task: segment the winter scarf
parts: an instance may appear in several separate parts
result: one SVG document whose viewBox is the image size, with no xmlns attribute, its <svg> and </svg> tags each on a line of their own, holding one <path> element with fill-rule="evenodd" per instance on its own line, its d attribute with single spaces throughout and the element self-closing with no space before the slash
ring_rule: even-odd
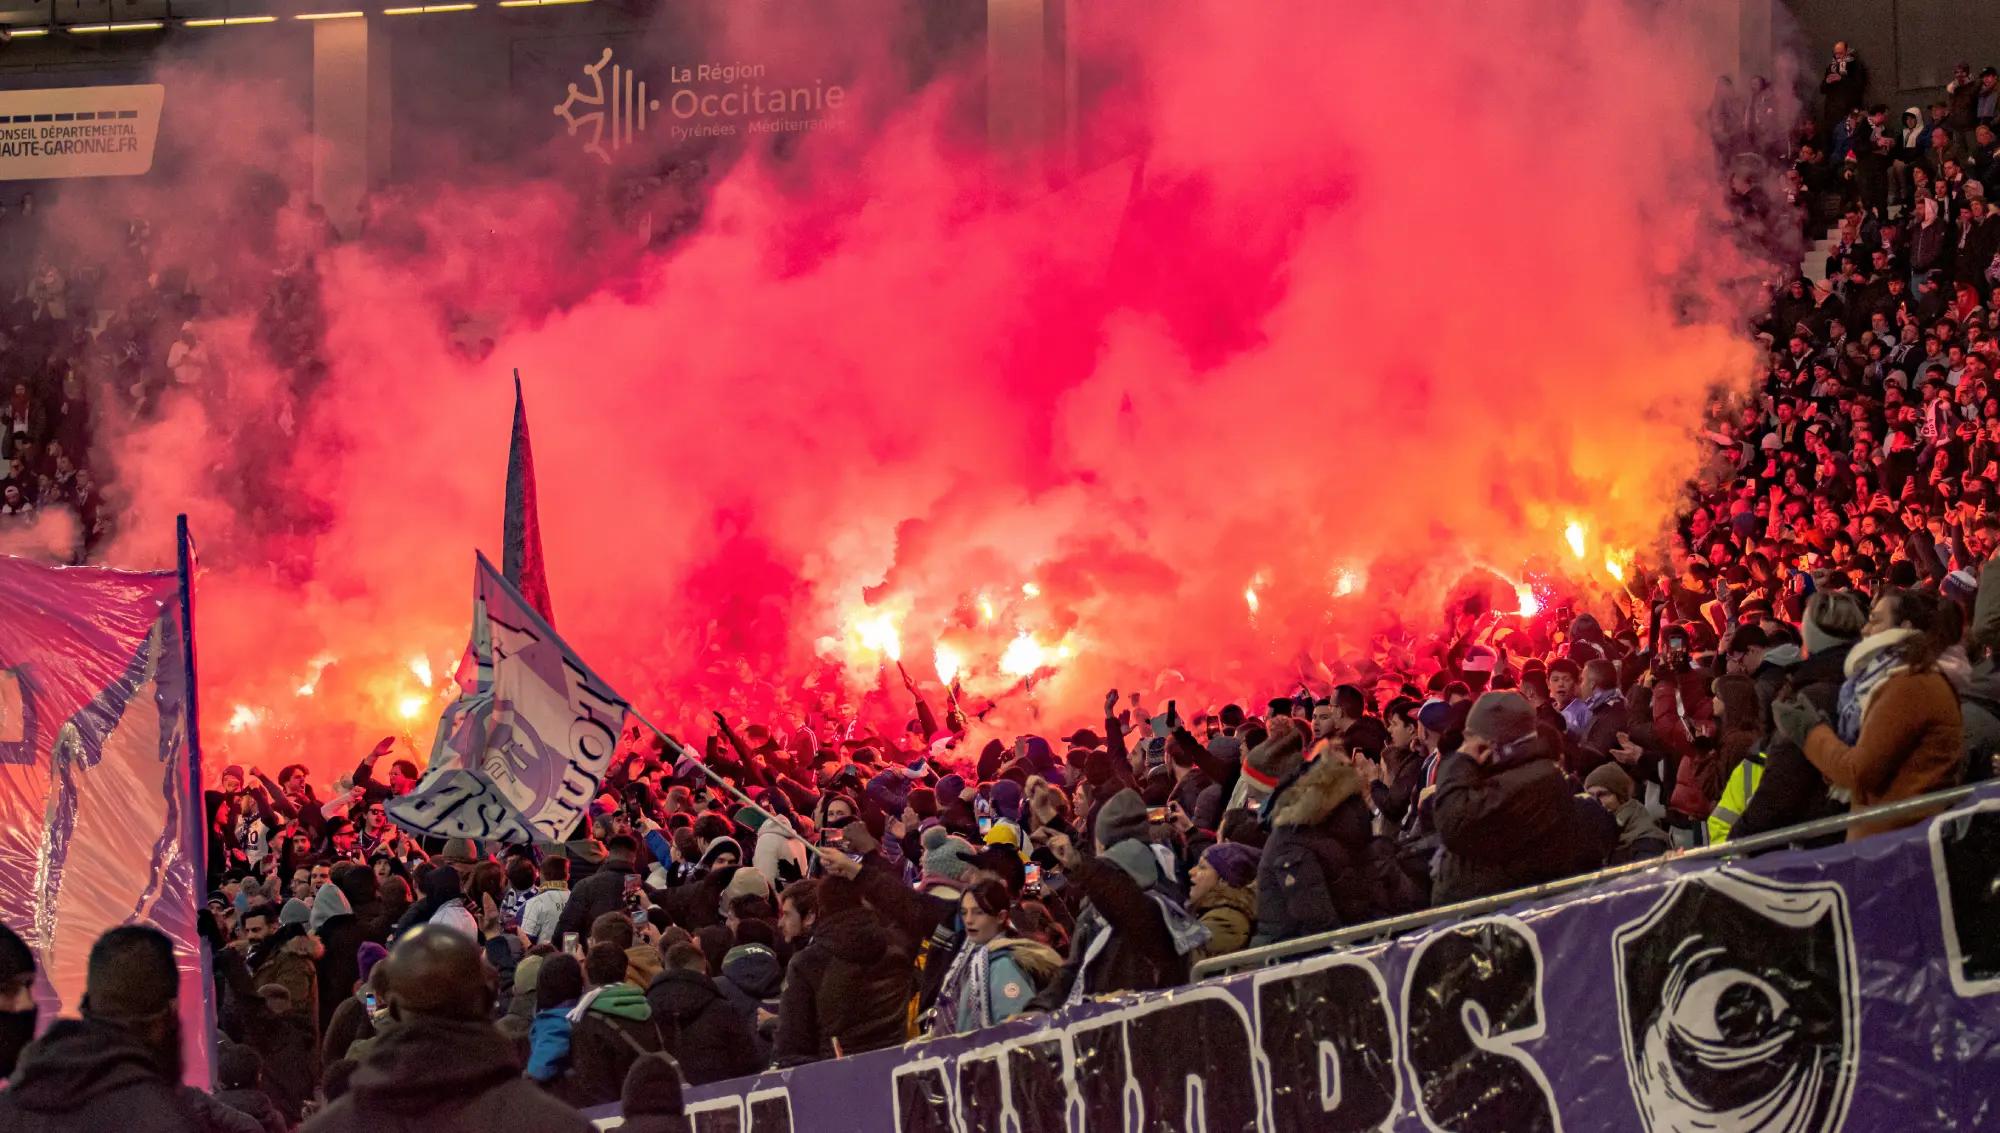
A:
<svg viewBox="0 0 2000 1133">
<path fill-rule="evenodd" d="M 627 982 L 619 982 L 592 989 L 568 1012 L 568 1020 L 573 1025 L 581 1021 L 591 1011 L 637 1022 L 645 1022 L 651 1019 L 651 1008 L 642 990 Z"/>
<path fill-rule="evenodd" d="M 1918 631 L 1908 628 L 1892 628 L 1863 639 L 1853 647 L 1845 661 L 1846 678 L 1838 695 L 1838 716 L 1836 732 L 1843 743 L 1851 746 L 1857 742 L 1866 712 L 1874 696 L 1890 677 L 1907 670 L 1903 647 Z"/>
<path fill-rule="evenodd" d="M 1153 889 L 1147 889 L 1146 894 L 1158 908 L 1178 956 L 1187 956 L 1194 953 L 1209 941 L 1212 931 L 1177 902 Z M 1104 927 L 1091 937 L 1064 1006 L 1074 1006 L 1086 998 L 1086 975 L 1101 953 L 1108 947 L 1115 932 L 1108 921 L 1102 921 Z"/>
<path fill-rule="evenodd" d="M 991 948 L 974 946 L 969 943 L 961 948 L 944 978 L 935 1003 L 932 1027 L 933 1035 L 956 1034 L 963 1004 L 971 1007 L 975 1019 L 988 1026 L 991 1022 L 990 968 L 991 962 Z"/>
</svg>

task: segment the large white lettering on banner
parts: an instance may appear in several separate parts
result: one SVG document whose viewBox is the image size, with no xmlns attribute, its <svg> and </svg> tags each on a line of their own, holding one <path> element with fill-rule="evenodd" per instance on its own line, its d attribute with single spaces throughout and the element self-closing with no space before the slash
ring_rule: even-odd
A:
<svg viewBox="0 0 2000 1133">
<path fill-rule="evenodd" d="M 0 91 L 0 180 L 144 175 L 152 167 L 165 88 L 157 84 Z"/>
</svg>

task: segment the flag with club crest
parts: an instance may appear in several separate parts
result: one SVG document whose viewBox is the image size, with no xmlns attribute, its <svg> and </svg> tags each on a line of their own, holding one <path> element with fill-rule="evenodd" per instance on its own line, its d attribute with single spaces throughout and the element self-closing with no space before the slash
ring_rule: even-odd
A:
<svg viewBox="0 0 2000 1133">
<path fill-rule="evenodd" d="M 482 555 L 477 555 L 469 688 L 442 715 L 426 774 L 411 793 L 387 803 L 388 816 L 404 829 L 426 835 L 507 843 L 563 840 L 586 814 L 607 771 L 620 734 L 627 703 L 590 671 L 522 594 Z"/>
</svg>

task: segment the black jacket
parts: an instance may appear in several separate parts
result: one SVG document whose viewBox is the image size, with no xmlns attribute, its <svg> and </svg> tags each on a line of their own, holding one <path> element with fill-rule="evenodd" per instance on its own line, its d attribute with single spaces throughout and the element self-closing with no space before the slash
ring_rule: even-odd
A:
<svg viewBox="0 0 2000 1133">
<path fill-rule="evenodd" d="M 1831 799 L 1825 778 L 1807 759 L 1798 744 L 1774 734 L 1764 757 L 1764 768 L 1756 788 L 1740 816 L 1730 825 L 1729 838 L 1735 840 L 1846 812 L 1847 805 Z M 1845 644 L 1799 661 L 1789 672 L 1789 683 L 1829 720 L 1838 719 L 1838 692 L 1845 679 L 1844 665 L 1852 644 Z M 1841 840 L 1843 835 L 1835 832 L 1815 844 L 1830 844 Z"/>
<path fill-rule="evenodd" d="M 905 939 L 886 926 L 881 915 L 862 906 L 818 917 L 812 943 L 793 957 L 781 1000 L 774 1055 L 780 1066 L 901 1045 L 908 1036 L 908 1007 L 914 986 L 912 952 Z"/>
<path fill-rule="evenodd" d="M 323 1033 L 341 1002 L 354 994 L 354 985 L 358 980 L 358 949 L 365 939 L 361 924 L 352 913 L 336 915 L 327 919 L 317 935 L 323 947 L 316 973 L 318 1004 L 316 1018 Z"/>
<path fill-rule="evenodd" d="M 1512 751 L 1483 766 L 1459 752 L 1445 757 L 1440 767 L 1432 816 L 1444 851 L 1434 872 L 1432 904 L 1441 906 L 1569 876 L 1601 867 L 1616 842 L 1616 823 L 1600 805 L 1572 793 L 1546 742 L 1537 733 L 1518 743 Z"/>
<path fill-rule="evenodd" d="M 0 1092 L 0 1128 L 12 1133 L 51 1133 L 90 1130 L 116 1130 L 122 1133 L 201 1133 L 203 1127 L 181 1097 L 181 1087 L 163 1074 L 152 1052 L 124 1029 L 88 1020 L 59 1020 L 25 1050 L 8 1089 Z"/>
<path fill-rule="evenodd" d="M 1102 858 L 1086 858 L 1067 871 L 1072 887 L 1086 902 L 1076 922 L 1069 955 L 1061 970 L 1032 1001 L 1037 1010 L 1054 1010 L 1063 1006 L 1075 982 L 1083 979 L 1085 994 L 1095 996 L 1114 992 L 1175 987 L 1188 982 L 1189 960 L 1177 950 L 1161 909 L 1139 882 L 1112 861 Z M 1086 966 L 1093 938 L 1105 931 L 1113 932 L 1112 938 Z"/>
<path fill-rule="evenodd" d="M 700 972 L 668 970 L 656 977 L 646 991 L 661 1048 L 678 1060 L 688 1085 L 700 1085 L 755 1073 L 765 1065 L 758 1052 L 753 1023 L 745 1018 L 710 978 Z"/>
<path fill-rule="evenodd" d="M 252 1119 L 266 1133 L 287 1133 L 290 1127 L 268 1095 L 256 1088 L 218 1090 L 214 1095 L 214 1101 Z"/>
<path fill-rule="evenodd" d="M 920 1009 L 927 1009 L 935 1002 L 945 975 L 965 942 L 959 902 L 914 889 L 890 868 L 872 860 L 865 864 L 859 879 L 870 907 L 877 910 L 908 940 L 916 941 L 924 962 L 918 977 Z"/>
<path fill-rule="evenodd" d="M 761 944 L 734 948 L 725 959 L 722 975 L 714 978 L 715 986 L 751 1028 L 755 1039 L 758 1067 L 768 1066 L 784 980 L 784 968 L 776 953 Z M 769 1013 L 772 1018 L 767 1024 L 759 1022 L 759 1010 Z"/>
<path fill-rule="evenodd" d="M 615 1103 L 619 1100 L 625 1078 L 633 1062 L 642 1053 L 660 1050 L 660 1041 L 653 1022 L 620 1017 L 597 1011 L 586 1011 L 580 1020 L 573 1024 L 571 1034 L 571 1068 L 567 1097 L 583 1108 Z"/>
<path fill-rule="evenodd" d="M 586 879 L 572 885 L 557 924 L 555 941 L 560 945 L 565 933 L 575 932 L 580 940 L 588 940 L 591 926 L 598 916 L 608 913 L 625 911 L 624 894 L 625 878 L 637 874 L 636 866 L 629 862 L 608 860 Z"/>
<path fill-rule="evenodd" d="M 1273 810 L 1273 828 L 1260 858 L 1257 873 L 1257 943 L 1270 943 L 1358 925 L 1420 906 L 1422 896 L 1396 865 L 1394 844 L 1373 834 L 1372 816 L 1362 796 L 1363 782 L 1352 766 L 1334 759 L 1320 759 L 1282 793 Z"/>
<path fill-rule="evenodd" d="M 375 1040 L 352 1079 L 350 1091 L 304 1125 L 304 1133 L 592 1133 L 594 1127 L 569 1107 L 523 1077 L 511 1043 L 493 1025 L 410 1016 Z"/>
</svg>

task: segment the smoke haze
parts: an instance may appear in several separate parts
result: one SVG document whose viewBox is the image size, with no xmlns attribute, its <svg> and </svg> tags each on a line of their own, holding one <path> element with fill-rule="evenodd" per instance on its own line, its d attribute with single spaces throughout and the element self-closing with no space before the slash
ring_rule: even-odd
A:
<svg viewBox="0 0 2000 1133">
<path fill-rule="evenodd" d="M 1713 81 L 1671 6 L 1564 0 L 1497 5 L 1188 1 L 1176 5 L 1101 3 L 1072 31 L 1083 169 L 1052 190 L 979 144 L 978 52 L 941 62 L 914 96 L 886 3 L 874 20 L 729 28 L 739 56 L 803 58 L 854 83 L 848 124 L 718 162 L 700 188 L 699 222 L 672 241 L 644 247 L 574 183 L 479 167 L 399 192 L 369 235 L 306 259 L 297 121 L 273 111 L 186 175 L 62 202 L 49 227 L 114 254 L 126 233 L 100 218 L 146 212 L 156 241 L 219 291 L 252 293 L 281 265 L 301 273 L 312 297 L 279 318 L 208 300 L 196 325 L 210 364 L 143 419 L 104 414 L 100 459 L 119 518 L 109 562 L 169 565 L 174 513 L 189 512 L 203 555 L 198 624 L 207 742 L 225 758 L 342 771 L 381 733 L 428 739 L 466 633 L 473 548 L 498 558 L 512 367 L 525 378 L 557 625 L 591 665 L 660 722 L 691 727 L 710 710 L 794 715 L 830 690 L 888 717 L 908 711 L 882 650 L 893 627 L 904 662 L 938 705 L 933 650 L 941 640 L 1002 731 L 1088 724 L 1108 686 L 1181 697 L 1183 709 L 1279 692 L 1307 657 L 1335 666 L 1389 619 L 1433 622 L 1448 586 L 1475 564 L 1603 581 L 1605 554 L 1653 548 L 1700 453 L 1691 434 L 1711 393 L 1748 376 L 1747 314 L 1765 265 L 1731 238 L 1705 112 Z M 193 59 L 165 75 L 173 105 L 257 107 L 257 99 L 204 97 L 227 67 Z M 293 196 L 271 232 L 218 242 L 236 201 L 271 190 Z M 271 329 L 325 332 L 319 367 L 278 365 Z M 1563 548 L 1572 522 L 1589 540 L 1581 563 Z"/>
</svg>

